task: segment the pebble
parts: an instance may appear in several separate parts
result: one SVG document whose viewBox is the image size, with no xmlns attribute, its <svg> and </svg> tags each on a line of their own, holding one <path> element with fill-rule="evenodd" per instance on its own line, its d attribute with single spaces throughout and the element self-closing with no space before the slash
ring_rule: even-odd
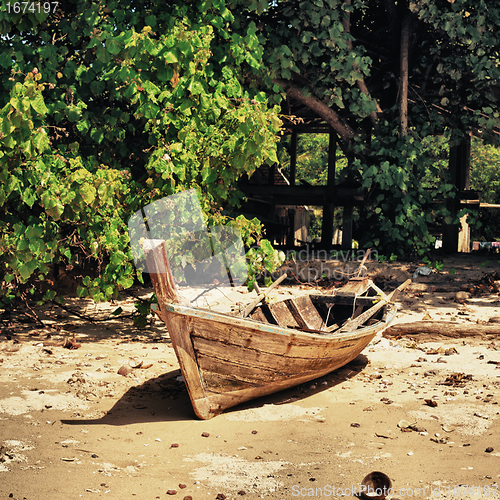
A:
<svg viewBox="0 0 500 500">
<path fill-rule="evenodd" d="M 475 414 L 474 412 L 474 416 L 485 419 L 489 419 L 489 417 L 490 416 L 486 415 L 476 412 Z"/>
<path fill-rule="evenodd" d="M 171 448 L 178 448 L 179 446 L 179 444 L 177 443 L 172 443 L 170 447 Z"/>
<path fill-rule="evenodd" d="M 257 434 L 258 431 L 256 430 L 252 430 L 251 433 L 253 434 Z"/>
<path fill-rule="evenodd" d="M 397 425 L 398 427 L 403 429 L 408 428 L 412 425 L 411 423 L 405 420 L 400 420 Z"/>
<path fill-rule="evenodd" d="M 464 291 L 458 291 L 455 296 L 455 300 L 460 301 L 465 301 L 469 299 L 470 295 L 470 294 Z"/>
<path fill-rule="evenodd" d="M 407 453 L 408 456 L 412 456 L 413 454 L 413 452 L 411 451 Z"/>
<path fill-rule="evenodd" d="M 226 496 L 224 494 L 220 493 L 218 493 L 216 499 L 217 500 L 225 500 L 226 498 Z"/>
<path fill-rule="evenodd" d="M 193 500 L 193 497 L 189 495 L 188 495 L 184 497 L 183 500 Z"/>
<path fill-rule="evenodd" d="M 127 376 L 133 371 L 132 367 L 128 365 L 122 365 L 118 370 L 118 374 L 119 374 L 126 377 Z"/>
<path fill-rule="evenodd" d="M 185 489 L 187 486 L 188 485 L 182 483 L 177 486 L 181 489 Z"/>
<path fill-rule="evenodd" d="M 487 447 L 485 451 L 485 452 L 490 453 L 495 450 L 494 449 L 493 447 Z"/>
<path fill-rule="evenodd" d="M 208 437 L 211 435 L 207 432 L 204 432 L 200 435 L 203 437 Z"/>
<path fill-rule="evenodd" d="M 355 422 L 356 423 L 351 423 L 350 426 L 355 428 L 359 428 L 360 426 L 360 424 Z"/>
<path fill-rule="evenodd" d="M 170 490 L 167 490 L 166 494 L 169 495 L 175 495 L 177 494 L 177 490 L 173 489 L 168 489 Z"/>
<path fill-rule="evenodd" d="M 427 429 L 421 426 L 415 425 L 413 425 L 409 427 L 409 428 L 419 433 L 426 433 L 427 431 Z"/>
</svg>

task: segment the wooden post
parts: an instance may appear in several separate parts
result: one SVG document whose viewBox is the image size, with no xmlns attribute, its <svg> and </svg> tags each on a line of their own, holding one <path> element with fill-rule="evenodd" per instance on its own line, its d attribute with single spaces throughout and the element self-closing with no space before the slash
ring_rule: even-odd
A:
<svg viewBox="0 0 500 500">
<path fill-rule="evenodd" d="M 327 169 L 327 190 L 323 204 L 323 214 L 321 240 L 321 246 L 329 251 L 332 246 L 333 235 L 334 231 L 333 222 L 334 224 L 334 216 L 335 204 L 332 202 L 334 198 L 335 182 L 336 150 L 337 141 L 336 140 L 336 134 L 334 133 L 332 128 L 330 128 L 329 137 L 328 164 Z"/>
<path fill-rule="evenodd" d="M 447 202 L 447 207 L 454 219 L 460 210 L 460 202 L 459 193 L 470 188 L 470 159 L 471 139 L 470 135 L 464 137 L 461 143 L 450 148 L 449 163 L 449 168 L 451 176 L 451 182 L 455 185 L 458 192 L 454 199 Z M 460 224 L 447 224 L 443 226 L 443 248 L 445 252 L 450 253 L 458 252 Z"/>
<path fill-rule="evenodd" d="M 295 186 L 296 172 L 297 152 L 298 136 L 297 130 L 295 127 L 292 132 L 291 141 L 290 164 L 290 185 Z"/>
<path fill-rule="evenodd" d="M 350 250 L 352 247 L 353 222 L 353 208 L 352 204 L 347 206 L 344 206 L 343 211 L 343 218 L 342 239 L 342 243 L 341 245 L 342 249 L 346 249 Z"/>
<path fill-rule="evenodd" d="M 287 237 L 287 247 L 293 248 L 295 245 L 295 210 L 290 208 L 288 210 L 288 217 L 289 231 Z"/>
<path fill-rule="evenodd" d="M 458 246 L 458 252 L 465 253 L 470 253 L 470 227 L 467 221 L 467 214 L 460 218 L 460 222 L 461 226 L 459 231 Z"/>
</svg>

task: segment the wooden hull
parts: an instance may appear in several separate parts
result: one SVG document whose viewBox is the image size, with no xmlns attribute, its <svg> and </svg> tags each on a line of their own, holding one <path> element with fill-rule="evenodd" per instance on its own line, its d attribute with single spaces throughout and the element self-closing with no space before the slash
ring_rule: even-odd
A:
<svg viewBox="0 0 500 500">
<path fill-rule="evenodd" d="M 351 332 L 325 334 L 307 332 L 195 308 L 186 307 L 172 303 L 166 304 L 157 312 L 167 326 L 196 415 L 202 419 L 212 418 L 226 409 L 255 398 L 277 392 L 328 374 L 351 361 L 366 347 L 376 334 L 387 327 L 395 316 L 395 308 L 387 303 L 382 320 L 371 326 L 365 326 Z"/>
</svg>

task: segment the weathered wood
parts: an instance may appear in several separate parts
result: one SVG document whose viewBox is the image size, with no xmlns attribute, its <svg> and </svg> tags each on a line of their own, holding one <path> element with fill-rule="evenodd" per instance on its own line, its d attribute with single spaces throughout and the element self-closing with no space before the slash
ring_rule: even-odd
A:
<svg viewBox="0 0 500 500">
<path fill-rule="evenodd" d="M 347 363 L 359 354 L 371 340 L 386 324 L 382 322 L 373 326 L 361 328 L 353 333 L 326 335 L 312 334 L 271 325 L 267 325 L 247 319 L 172 304 L 167 306 L 164 318 L 174 346 L 180 343 L 173 338 L 184 337 L 183 349 L 176 349 L 182 371 L 196 414 L 201 418 L 211 418 L 225 409 L 253 398 L 274 392 L 323 375 Z M 190 317 L 189 328 L 181 322 L 172 321 L 170 316 L 183 318 Z M 225 382 L 221 378 L 232 366 L 235 370 L 233 375 L 228 374 Z M 197 372 L 194 368 L 193 359 L 197 364 Z M 240 385 L 236 382 L 239 378 L 243 378 Z M 189 349 L 189 345 L 193 347 L 194 355 Z M 274 372 L 270 377 L 268 370 Z"/>
<path fill-rule="evenodd" d="M 322 376 L 344 365 L 356 357 L 368 344 L 394 317 L 396 311 L 388 307 L 385 322 L 381 321 L 372 326 L 365 326 L 354 331 L 331 334 L 319 331 L 324 325 L 325 319 L 307 294 L 278 304 L 266 304 L 252 311 L 252 317 L 260 319 L 266 323 L 212 311 L 178 305 L 177 291 L 168 263 L 166 251 L 163 244 L 147 254 L 152 270 L 159 271 L 151 275 L 160 306 L 155 310 L 167 326 L 196 416 L 203 419 L 211 418 L 225 409 L 251 399 L 278 391 Z M 290 323 L 294 326 L 312 328 L 312 334 L 271 323 Z M 368 281 L 358 280 L 349 293 L 355 295 L 354 290 L 367 289 Z M 332 308 L 338 307 L 343 315 L 349 310 L 349 305 L 330 304 Z"/>
<path fill-rule="evenodd" d="M 396 301 L 402 291 L 403 291 L 412 283 L 412 279 L 407 279 L 407 280 L 397 287 L 388 297 L 389 301 L 393 302 Z"/>
<path fill-rule="evenodd" d="M 347 321 L 338 331 L 339 332 L 349 330 L 353 331 L 358 328 L 365 323 L 371 318 L 383 307 L 389 302 L 396 300 L 400 293 L 410 284 L 412 280 L 408 279 L 397 288 L 388 296 L 384 294 L 380 299 L 380 301 L 374 305 L 369 309 L 363 313 L 356 317 Z"/>
<path fill-rule="evenodd" d="M 327 295 L 323 296 L 319 295 L 310 295 L 312 301 L 319 305 L 320 304 L 328 306 L 333 304 L 342 305 L 353 305 L 353 299 L 355 295 L 345 294 L 340 294 L 338 295 Z M 363 296 L 364 297 L 356 297 L 356 304 L 365 306 L 364 307 L 373 305 L 373 301 L 378 301 L 378 297 L 374 296 L 367 297 Z"/>
<path fill-rule="evenodd" d="M 367 249 L 363 258 L 359 266 L 357 276 L 358 278 L 361 277 L 363 272 L 366 268 L 364 265 L 366 262 L 368 258 L 371 251 L 371 248 Z"/>
<path fill-rule="evenodd" d="M 167 250 L 164 243 L 157 240 L 146 240 L 144 249 L 147 267 L 150 273 L 150 277 L 158 299 L 158 303 L 179 303 L 179 298 L 177 288 L 171 270 L 170 264 L 167 255 Z"/>
<path fill-rule="evenodd" d="M 426 283 L 417 281 L 413 281 L 406 289 L 407 292 L 414 293 L 449 293 L 456 292 L 461 290 L 463 284 L 459 283 L 447 282 L 440 282 Z M 397 282 L 390 281 L 384 285 L 392 288 L 397 285 Z"/>
<path fill-rule="evenodd" d="M 247 317 L 255 308 L 266 296 L 266 295 L 287 278 L 287 274 L 285 273 L 269 286 L 265 292 L 259 293 L 257 297 L 245 307 L 242 313 L 242 317 Z"/>
<path fill-rule="evenodd" d="M 387 304 L 387 300 L 381 299 L 378 302 L 366 311 L 358 316 L 357 318 L 349 320 L 341 326 L 337 332 L 341 332 L 350 330 L 351 331 L 355 330 L 362 325 L 376 314 L 380 310 Z"/>
<path fill-rule="evenodd" d="M 280 301 L 270 305 L 270 309 L 271 308 L 277 320 L 277 324 L 281 326 L 291 328 L 296 328 L 300 326 L 284 301 Z"/>
<path fill-rule="evenodd" d="M 310 296 L 306 295 L 304 296 L 300 296 L 293 299 L 289 299 L 285 300 L 286 305 L 289 309 L 291 313 L 296 320 L 300 327 L 312 330 L 320 330 L 324 325 L 324 321 L 320 314 L 313 303 Z"/>
<path fill-rule="evenodd" d="M 267 323 L 268 321 L 264 313 L 260 307 L 256 309 L 250 314 L 250 318 L 256 321 Z"/>
<path fill-rule="evenodd" d="M 197 338 L 193 340 L 202 373 L 214 371 L 214 365 L 230 364 L 233 368 L 233 376 L 240 376 L 245 372 L 247 381 L 266 383 L 270 382 L 269 377 L 269 369 L 276 377 L 281 378 L 299 373 L 326 368 L 333 358 L 349 356 L 348 348 L 353 346 L 356 342 L 352 341 L 345 345 L 343 349 L 333 350 L 326 356 L 315 356 L 311 353 L 306 357 L 292 357 L 284 355 L 278 355 L 231 344 L 222 346 L 220 342 L 215 342 L 209 339 Z M 221 371 L 219 366 L 215 371 Z"/>
<path fill-rule="evenodd" d="M 412 336 L 421 341 L 434 339 L 437 337 L 456 338 L 473 337 L 496 337 L 500 335 L 500 324 L 481 324 L 471 323 L 459 324 L 449 321 L 417 321 L 410 323 L 403 323 L 394 325 L 385 330 L 383 336 L 388 338 Z"/>
<path fill-rule="evenodd" d="M 348 296 L 362 295 L 364 293 L 370 288 L 371 282 L 368 277 L 356 277 L 358 278 L 353 278 L 345 285 L 340 289 L 336 291 L 335 295 Z"/>
</svg>

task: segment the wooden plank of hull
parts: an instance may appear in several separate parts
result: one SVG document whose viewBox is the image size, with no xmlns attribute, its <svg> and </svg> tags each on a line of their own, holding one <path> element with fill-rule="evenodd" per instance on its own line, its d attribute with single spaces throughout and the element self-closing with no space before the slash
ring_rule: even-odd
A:
<svg viewBox="0 0 500 500">
<path fill-rule="evenodd" d="M 320 370 L 333 359 L 349 357 L 349 353 L 356 345 L 356 341 L 348 341 L 339 343 L 325 355 L 325 350 L 320 348 L 313 350 L 305 357 L 296 357 L 280 354 L 273 354 L 255 347 L 256 342 L 248 347 L 220 342 L 193 336 L 193 344 L 202 370 L 211 368 L 209 364 L 201 365 L 200 354 L 208 356 L 213 360 L 233 362 L 234 365 L 250 366 L 257 370 L 265 370 L 265 374 L 271 366 L 272 371 L 283 376 L 289 376 L 296 373 L 311 370 Z M 255 374 L 265 381 L 265 375 Z"/>
<path fill-rule="evenodd" d="M 215 393 L 211 394 L 207 391 L 208 397 L 214 417 L 226 409 L 251 400 L 260 397 L 266 396 L 298 385 L 321 377 L 347 364 L 343 363 L 338 366 L 333 366 L 320 372 L 301 374 L 295 377 L 260 386 L 243 388 L 223 393 Z"/>
<path fill-rule="evenodd" d="M 293 299 L 288 299 L 284 301 L 297 321 L 300 327 L 319 331 L 324 324 L 323 319 L 313 303 L 310 296 L 306 295 L 304 296 L 300 296 Z"/>
<path fill-rule="evenodd" d="M 211 408 L 214 415 L 225 409 L 255 398 L 271 394 L 323 376 L 343 366 L 356 357 L 366 346 L 375 335 L 374 334 L 360 340 L 341 356 L 324 359 L 321 368 L 318 366 L 313 370 L 293 372 L 291 369 L 289 374 L 275 373 L 273 378 L 262 379 L 263 374 L 260 368 L 254 370 L 246 365 L 245 370 L 236 364 L 212 358 L 211 360 L 203 359 L 202 366 L 208 361 L 211 371 L 201 370 Z M 253 370 L 256 378 L 253 383 L 248 380 Z"/>
<path fill-rule="evenodd" d="M 295 328 L 300 326 L 283 300 L 272 304 L 271 308 L 277 320 L 277 324 L 290 328 Z"/>
<path fill-rule="evenodd" d="M 195 321 L 196 328 L 192 335 L 195 342 L 200 338 L 221 343 L 221 345 L 233 345 L 255 350 L 260 353 L 268 353 L 283 357 L 298 358 L 307 358 L 328 357 L 334 355 L 344 339 L 362 338 L 365 334 L 363 331 L 336 336 L 309 335 L 298 331 L 275 327 L 275 331 L 259 328 L 259 324 L 248 322 L 244 325 L 233 325 L 230 317 L 225 321 L 216 321 L 206 318 L 197 317 Z"/>
<path fill-rule="evenodd" d="M 371 284 L 371 280 L 367 277 L 361 277 L 359 278 L 351 278 L 343 287 L 336 291 L 336 295 L 353 296 L 361 295 L 367 291 Z"/>
<path fill-rule="evenodd" d="M 255 398 L 276 392 L 322 376 L 344 365 L 356 357 L 379 331 L 387 325 L 381 322 L 375 326 L 352 333 L 328 337 L 301 333 L 275 327 L 274 331 L 247 320 L 235 319 L 228 316 L 201 311 L 190 321 L 190 328 L 172 329 L 172 322 L 169 331 L 174 344 L 174 338 L 180 336 L 190 336 L 189 342 L 194 350 L 185 360 L 179 361 L 195 412 L 202 419 L 211 418 L 225 409 Z M 191 312 L 186 308 L 169 305 L 168 309 L 185 309 L 185 315 Z M 166 312 L 165 317 L 177 316 L 177 312 Z M 197 371 L 193 369 L 192 360 L 196 360 Z M 190 374 L 183 367 L 191 364 Z"/>
<path fill-rule="evenodd" d="M 203 385 L 191 339 L 191 335 L 193 328 L 193 318 L 188 316 L 174 314 L 170 314 L 160 310 L 159 314 L 165 323 L 168 331 L 186 384 L 193 408 L 197 416 L 202 419 L 207 419 L 213 416 L 211 412 L 210 403 L 205 392 Z"/>
</svg>

